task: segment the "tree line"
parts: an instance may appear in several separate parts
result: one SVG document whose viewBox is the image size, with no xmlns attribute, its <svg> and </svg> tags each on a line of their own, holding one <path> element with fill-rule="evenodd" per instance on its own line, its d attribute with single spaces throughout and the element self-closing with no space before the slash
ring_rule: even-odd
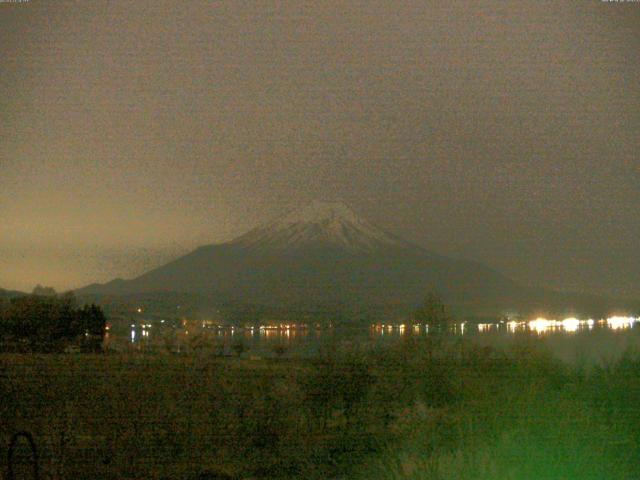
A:
<svg viewBox="0 0 640 480">
<path fill-rule="evenodd" d="M 50 352 L 62 351 L 71 346 L 75 346 L 85 352 L 101 351 L 106 325 L 106 318 L 101 308 L 95 304 L 79 306 L 75 297 L 71 292 L 59 295 L 52 291 L 43 292 L 41 288 L 36 287 L 31 295 L 0 301 L 0 348 L 7 350 Z"/>
</svg>

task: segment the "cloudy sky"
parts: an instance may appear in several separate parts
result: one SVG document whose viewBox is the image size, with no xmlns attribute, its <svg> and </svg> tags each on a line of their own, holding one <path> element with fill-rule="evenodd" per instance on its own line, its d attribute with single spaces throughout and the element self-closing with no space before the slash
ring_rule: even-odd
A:
<svg viewBox="0 0 640 480">
<path fill-rule="evenodd" d="M 284 210 L 313 199 L 342 200 L 371 221 L 440 253 L 481 260 L 523 283 L 612 294 L 640 296 L 640 3 L 589 1 L 333 1 L 319 2 L 169 1 L 49 2 L 34 0 L 0 5 L 0 287 L 30 290 L 37 282 L 64 289 L 118 277 L 130 277 L 200 245 L 228 240 Z"/>
</svg>

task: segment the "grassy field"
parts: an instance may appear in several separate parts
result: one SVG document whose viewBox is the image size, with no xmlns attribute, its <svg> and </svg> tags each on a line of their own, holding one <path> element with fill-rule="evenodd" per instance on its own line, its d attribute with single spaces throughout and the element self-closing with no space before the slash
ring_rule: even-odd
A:
<svg viewBox="0 0 640 480">
<path fill-rule="evenodd" d="M 518 343 L 508 353 L 476 348 L 459 341 L 409 339 L 394 346 L 365 351 L 352 347 L 327 349 L 317 360 L 218 358 L 205 351 L 186 356 L 163 354 L 134 354 L 0 355 L 0 458 L 5 458 L 9 436 L 19 430 L 31 431 L 37 444 L 43 478 L 197 478 L 205 472 L 228 474 L 234 478 L 483 479 L 640 479 L 640 359 L 629 356 L 607 367 L 574 368 L 556 362 L 533 342 Z"/>
</svg>

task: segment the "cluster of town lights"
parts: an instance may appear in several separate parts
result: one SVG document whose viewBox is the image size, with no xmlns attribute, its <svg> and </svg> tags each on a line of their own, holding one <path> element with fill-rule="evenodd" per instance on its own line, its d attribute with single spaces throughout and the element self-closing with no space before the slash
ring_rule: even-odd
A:
<svg viewBox="0 0 640 480">
<path fill-rule="evenodd" d="M 640 322 L 640 317 L 624 316 L 613 316 L 598 320 L 588 319 L 584 320 L 573 317 L 569 317 L 561 320 L 549 319 L 541 317 L 527 321 L 517 320 L 503 321 L 491 323 L 477 323 L 477 329 L 478 333 L 485 333 L 501 331 L 506 325 L 506 329 L 509 333 L 524 332 L 528 331 L 538 334 L 550 333 L 554 331 L 572 333 L 585 329 L 592 330 L 596 325 L 613 330 L 624 330 L 633 328 L 636 322 Z M 262 335 L 268 336 L 283 333 L 288 337 L 295 334 L 296 330 L 305 331 L 309 327 L 305 324 L 282 324 L 238 327 L 234 326 L 216 325 L 209 321 L 202 321 L 202 327 L 208 329 L 214 329 L 219 332 L 228 331 L 233 335 L 237 330 L 252 334 L 257 330 Z M 412 331 L 417 334 L 422 332 L 429 333 L 429 324 L 372 324 L 371 328 L 375 332 L 382 335 L 395 332 L 402 334 Z M 141 337 L 148 337 L 153 324 L 149 323 L 136 324 L 131 323 L 131 342 L 136 341 L 136 327 L 141 327 Z M 466 334 L 468 321 L 450 325 L 453 333 Z M 186 320 L 183 320 L 183 327 L 188 335 Z M 110 329 L 109 325 L 106 330 Z"/>
<path fill-rule="evenodd" d="M 596 321 L 592 319 L 580 319 L 573 317 L 568 317 L 561 320 L 549 319 L 541 317 L 527 321 L 522 320 L 518 321 L 514 320 L 491 323 L 481 323 L 477 324 L 478 333 L 485 333 L 501 330 L 505 324 L 508 332 L 513 333 L 520 331 L 528 331 L 539 334 L 546 333 L 554 331 L 572 333 L 582 329 L 593 329 L 595 325 L 605 326 L 612 330 L 620 330 L 632 328 L 636 322 L 640 322 L 640 317 L 614 316 Z M 371 324 L 372 329 L 377 333 L 382 334 L 394 332 L 403 333 L 408 332 L 406 324 Z M 467 331 L 467 322 L 463 322 L 452 325 L 453 332 L 463 334 Z M 413 333 L 419 333 L 423 328 L 426 333 L 429 329 L 429 324 L 413 324 Z"/>
<path fill-rule="evenodd" d="M 527 329 L 536 333 L 544 333 L 554 331 L 562 331 L 572 333 L 584 328 L 591 329 L 597 324 L 602 326 L 606 326 L 613 330 L 631 329 L 640 318 L 635 317 L 617 316 L 613 316 L 597 321 L 591 319 L 581 320 L 574 317 L 569 317 L 562 320 L 539 318 L 529 321 L 511 321 L 507 323 L 507 328 L 511 332 Z M 479 331 L 488 331 L 491 324 L 479 324 Z"/>
</svg>

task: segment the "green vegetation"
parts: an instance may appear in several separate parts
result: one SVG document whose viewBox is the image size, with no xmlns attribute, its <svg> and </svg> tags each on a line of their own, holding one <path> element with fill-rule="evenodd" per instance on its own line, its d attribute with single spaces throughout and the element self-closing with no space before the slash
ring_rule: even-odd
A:
<svg viewBox="0 0 640 480">
<path fill-rule="evenodd" d="M 432 325 L 436 331 L 446 327 L 447 323 L 453 320 L 448 308 L 444 303 L 440 295 L 435 292 L 429 292 L 420 306 L 414 313 L 413 316 L 414 323 Z"/>
<path fill-rule="evenodd" d="M 534 343 L 520 342 L 509 352 L 500 352 L 445 338 L 408 338 L 404 342 L 365 351 L 342 345 L 328 345 L 316 360 L 289 358 L 262 360 L 216 357 L 204 347 L 190 355 L 146 354 L 0 355 L 0 445 L 5 445 L 12 432 L 30 430 L 38 445 L 43 471 L 54 478 L 197 478 L 201 472 L 224 472 L 238 478 L 478 479 L 640 479 L 640 359 L 628 356 L 608 367 L 572 368 L 556 362 Z"/>
<path fill-rule="evenodd" d="M 93 351 L 100 351 L 106 326 L 106 319 L 100 307 L 93 305 L 77 306 L 75 298 L 71 293 L 57 296 L 53 290 L 38 286 L 34 291 L 42 293 L 0 301 L 0 350 L 36 352 L 50 352 L 61 351 L 73 344 L 86 352 Z"/>
</svg>

